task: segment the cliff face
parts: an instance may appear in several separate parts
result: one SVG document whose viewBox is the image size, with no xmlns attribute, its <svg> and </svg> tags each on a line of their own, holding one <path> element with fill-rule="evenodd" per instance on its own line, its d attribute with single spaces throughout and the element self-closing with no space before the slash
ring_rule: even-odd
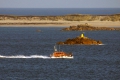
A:
<svg viewBox="0 0 120 80">
<path fill-rule="evenodd" d="M 5 15 L 0 15 L 0 20 L 30 20 L 28 21 L 37 20 L 49 20 L 56 21 L 60 20 L 69 21 L 97 21 L 95 20 L 102 21 L 120 21 L 120 14 L 108 15 L 85 15 L 75 14 L 71 14 L 73 15 L 69 15 L 57 16 L 19 16 Z"/>
<path fill-rule="evenodd" d="M 98 40 L 99 41 L 91 39 L 83 36 L 83 37 L 80 36 L 72 39 L 67 39 L 66 41 L 62 42 L 61 41 L 56 43 L 60 45 L 66 45 L 64 44 L 71 45 L 79 44 L 82 45 L 97 45 L 102 44 L 102 42 Z"/>
<path fill-rule="evenodd" d="M 89 25 L 86 23 L 87 24 L 83 24 L 75 26 L 71 26 L 68 28 L 63 28 L 62 31 L 85 31 L 90 30 L 88 31 L 101 30 L 120 30 L 120 28 L 115 28 L 103 27 L 96 27 Z"/>
</svg>

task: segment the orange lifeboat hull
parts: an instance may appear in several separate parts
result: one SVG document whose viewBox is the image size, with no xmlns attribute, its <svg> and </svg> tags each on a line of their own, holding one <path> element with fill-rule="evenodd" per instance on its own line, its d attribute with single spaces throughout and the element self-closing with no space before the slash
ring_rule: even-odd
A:
<svg viewBox="0 0 120 80">
<path fill-rule="evenodd" d="M 55 52 L 51 55 L 49 56 L 52 58 L 73 58 L 72 53 L 59 52 L 57 51 Z"/>
</svg>

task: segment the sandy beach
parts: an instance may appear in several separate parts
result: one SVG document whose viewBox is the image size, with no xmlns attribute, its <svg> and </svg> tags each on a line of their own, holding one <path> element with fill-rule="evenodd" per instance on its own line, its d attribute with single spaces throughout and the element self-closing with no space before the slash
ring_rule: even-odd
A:
<svg viewBox="0 0 120 80">
<path fill-rule="evenodd" d="M 15 27 L 20 27 L 18 26 L 24 27 L 28 27 L 26 26 L 33 27 L 35 26 L 40 27 L 53 27 L 57 26 L 62 27 L 67 27 L 75 25 L 75 26 L 81 24 L 85 24 L 86 23 L 93 26 L 98 27 L 120 27 L 120 21 L 113 21 L 115 22 L 111 21 L 56 21 L 44 20 L 40 21 L 36 20 L 31 21 L 25 20 L 1 20 L 0 23 L 0 27 L 12 27 L 10 26 Z"/>
</svg>

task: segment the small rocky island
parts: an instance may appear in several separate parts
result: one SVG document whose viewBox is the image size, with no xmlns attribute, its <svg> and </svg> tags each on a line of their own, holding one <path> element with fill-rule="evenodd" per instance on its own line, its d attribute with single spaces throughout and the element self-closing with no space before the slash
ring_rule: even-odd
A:
<svg viewBox="0 0 120 80">
<path fill-rule="evenodd" d="M 62 41 L 56 43 L 59 45 L 66 45 L 64 44 L 70 45 L 74 45 L 78 44 L 83 45 L 98 45 L 102 44 L 102 42 L 98 40 L 98 41 L 85 37 L 84 34 L 81 34 L 81 35 L 77 37 L 72 39 L 68 39 L 64 42 L 60 42 Z"/>
<path fill-rule="evenodd" d="M 86 23 L 85 24 L 81 24 L 76 26 L 71 26 L 67 28 L 63 28 L 62 31 L 92 31 L 105 30 L 110 30 L 108 31 L 116 30 L 120 30 L 120 28 L 116 28 L 108 27 L 96 27 L 89 25 Z"/>
</svg>

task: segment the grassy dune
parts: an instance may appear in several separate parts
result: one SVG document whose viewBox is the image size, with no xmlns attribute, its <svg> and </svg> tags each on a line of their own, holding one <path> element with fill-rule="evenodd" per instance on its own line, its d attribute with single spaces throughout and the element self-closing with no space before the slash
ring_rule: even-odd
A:
<svg viewBox="0 0 120 80">
<path fill-rule="evenodd" d="M 43 25 L 48 25 L 46 26 L 53 25 L 66 26 L 75 25 L 87 23 L 91 25 L 93 25 L 99 27 L 99 26 L 104 27 L 120 27 L 120 14 L 106 15 L 91 15 L 75 14 L 71 14 L 69 15 L 53 16 L 23 16 L 7 15 L 0 15 L 0 26 L 7 25 L 40 25 L 38 26 Z"/>
</svg>

